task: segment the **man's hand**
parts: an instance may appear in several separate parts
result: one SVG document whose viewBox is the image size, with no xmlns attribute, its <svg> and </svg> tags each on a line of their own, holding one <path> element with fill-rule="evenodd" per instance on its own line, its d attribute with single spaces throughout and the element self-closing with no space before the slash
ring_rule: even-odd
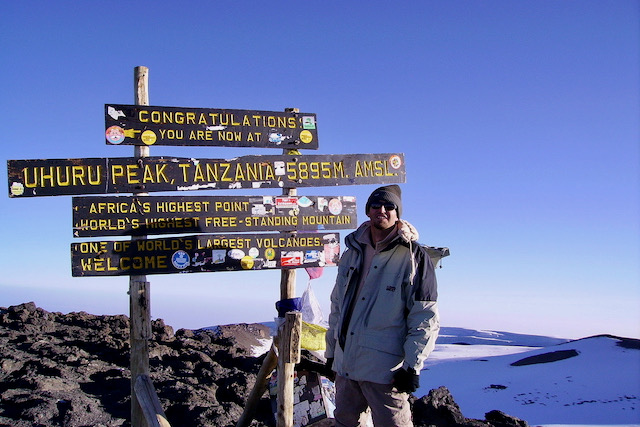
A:
<svg viewBox="0 0 640 427">
<path fill-rule="evenodd" d="M 333 381 L 335 380 L 335 373 L 332 369 L 333 358 L 328 358 L 326 362 L 327 363 L 315 362 L 305 358 L 301 358 L 301 360 L 296 366 L 296 370 L 302 370 L 306 371 L 315 372 Z"/>
<path fill-rule="evenodd" d="M 393 384 L 398 392 L 402 392 L 411 393 L 417 390 L 419 386 L 419 375 L 411 368 L 408 370 L 401 368 L 394 373 Z"/>
</svg>

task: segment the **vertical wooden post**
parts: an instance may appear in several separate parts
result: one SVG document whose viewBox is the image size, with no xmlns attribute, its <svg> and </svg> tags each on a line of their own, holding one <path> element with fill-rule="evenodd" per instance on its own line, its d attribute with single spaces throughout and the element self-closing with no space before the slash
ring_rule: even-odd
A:
<svg viewBox="0 0 640 427">
<path fill-rule="evenodd" d="M 291 346 L 292 332 L 292 326 L 286 321 L 284 327 L 279 329 L 277 338 L 279 342 L 279 354 L 277 368 L 277 398 L 278 402 L 276 427 L 293 427 L 293 389 L 296 360 L 292 361 L 288 356 L 282 353 L 285 348 L 288 354 Z M 295 269 L 284 269 L 281 274 L 281 299 L 286 299 L 293 298 L 295 293 Z"/>
<path fill-rule="evenodd" d="M 146 275 L 130 276 L 129 286 L 130 304 L 130 360 L 131 382 L 131 426 L 136 427 L 148 427 L 145 417 L 135 391 L 135 385 L 137 378 L 141 375 L 149 375 L 149 350 L 148 343 L 152 335 L 151 326 L 149 284 L 146 280 Z M 148 84 L 148 67 L 139 66 L 134 69 L 134 96 L 136 105 L 149 105 Z M 149 146 L 134 146 L 134 156 L 139 159 L 149 156 Z M 131 240 L 145 240 L 147 236 L 132 236 Z M 137 192 L 133 196 L 147 196 L 147 192 Z"/>
<path fill-rule="evenodd" d="M 276 427 L 293 427 L 293 388 L 295 369 L 295 362 L 291 363 L 286 356 L 282 354 L 282 350 L 290 347 L 291 333 L 291 328 L 281 328 L 277 338 L 279 342 L 279 353 L 277 369 L 277 397 L 278 401 Z M 296 269 L 283 269 L 281 272 L 280 295 L 281 300 L 295 298 L 296 276 Z M 283 188 L 283 196 L 297 196 L 297 188 Z M 285 110 L 297 112 L 297 109 L 289 109 Z M 284 154 L 289 154 L 286 148 Z"/>
<path fill-rule="evenodd" d="M 295 297 L 296 287 L 296 269 L 281 269 L 280 296 L 281 299 L 289 299 Z M 288 196 L 297 196 L 297 191 L 294 187 L 290 189 L 284 189 L 283 195 Z"/>
</svg>

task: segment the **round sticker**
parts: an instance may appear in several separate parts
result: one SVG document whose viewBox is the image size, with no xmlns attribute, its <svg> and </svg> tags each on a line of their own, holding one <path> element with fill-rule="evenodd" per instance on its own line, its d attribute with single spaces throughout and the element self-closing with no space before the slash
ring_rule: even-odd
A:
<svg viewBox="0 0 640 427">
<path fill-rule="evenodd" d="M 305 196 L 303 196 L 299 198 L 297 202 L 299 206 L 304 207 L 309 207 L 313 205 L 313 201 L 307 197 Z"/>
<path fill-rule="evenodd" d="M 334 198 L 329 201 L 328 207 L 329 211 L 332 215 L 337 215 L 341 213 L 342 209 L 342 205 L 341 201 L 337 198 Z"/>
<path fill-rule="evenodd" d="M 20 196 L 24 194 L 24 185 L 21 183 L 17 182 L 13 182 L 11 185 L 11 194 L 14 196 Z"/>
<path fill-rule="evenodd" d="M 190 258 L 188 254 L 186 252 L 182 250 L 177 250 L 172 256 L 172 263 L 174 267 L 181 270 L 186 268 L 190 263 Z"/>
<path fill-rule="evenodd" d="M 106 131 L 105 135 L 108 142 L 112 144 L 119 144 L 123 142 L 125 138 L 124 130 L 118 126 L 110 126 Z"/>
<path fill-rule="evenodd" d="M 254 265 L 254 260 L 253 258 L 249 256 L 246 256 L 241 259 L 241 267 L 244 269 L 252 269 Z"/>
<path fill-rule="evenodd" d="M 149 130 L 145 130 L 141 135 L 141 140 L 147 145 L 152 145 L 156 142 L 157 138 L 156 134 L 153 131 Z"/>
<path fill-rule="evenodd" d="M 304 130 L 300 132 L 300 140 L 304 143 L 309 143 L 313 140 L 313 136 L 310 131 L 306 130 Z"/>
<path fill-rule="evenodd" d="M 389 158 L 389 162 L 390 166 L 394 169 L 398 169 L 401 167 L 402 163 L 400 156 L 396 155 L 394 155 Z"/>
<path fill-rule="evenodd" d="M 257 248 L 253 247 L 251 248 L 250 248 L 248 253 L 251 258 L 257 258 L 259 254 L 259 252 Z"/>
<path fill-rule="evenodd" d="M 245 255 L 245 254 L 242 250 L 236 249 L 232 249 L 228 251 L 228 256 L 232 259 L 237 259 L 235 260 L 242 259 Z"/>
<path fill-rule="evenodd" d="M 265 253 L 265 258 L 268 260 L 272 260 L 275 258 L 276 254 L 275 250 L 272 248 L 266 248 Z"/>
</svg>

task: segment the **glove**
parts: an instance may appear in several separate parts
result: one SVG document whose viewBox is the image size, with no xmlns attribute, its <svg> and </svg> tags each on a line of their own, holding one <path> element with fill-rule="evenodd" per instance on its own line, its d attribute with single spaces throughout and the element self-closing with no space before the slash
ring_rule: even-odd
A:
<svg viewBox="0 0 640 427">
<path fill-rule="evenodd" d="M 335 373 L 332 368 L 334 358 L 327 358 L 327 360 L 325 364 L 323 375 L 327 378 L 332 381 L 335 381 Z"/>
<path fill-rule="evenodd" d="M 417 390 L 419 386 L 419 376 L 412 367 L 408 369 L 401 368 L 394 373 L 393 380 L 393 384 L 399 393 L 400 392 L 411 393 Z"/>
<path fill-rule="evenodd" d="M 332 367 L 334 359 L 335 358 L 327 358 L 325 365 L 327 369 L 327 370 L 332 371 Z"/>
</svg>

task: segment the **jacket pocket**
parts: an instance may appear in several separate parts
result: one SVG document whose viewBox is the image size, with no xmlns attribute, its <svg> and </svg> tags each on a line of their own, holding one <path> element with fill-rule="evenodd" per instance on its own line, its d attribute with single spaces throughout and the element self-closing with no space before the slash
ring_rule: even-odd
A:
<svg viewBox="0 0 640 427">
<path fill-rule="evenodd" d="M 403 347 L 403 339 L 397 334 L 391 334 L 387 332 L 384 333 L 380 331 L 366 331 L 360 335 L 359 341 L 359 345 L 363 347 L 372 349 L 397 356 L 402 356 L 404 352 Z"/>
<path fill-rule="evenodd" d="M 385 274 L 376 278 L 375 287 L 375 292 L 372 296 L 371 304 L 366 316 L 365 325 L 366 329 L 373 331 L 378 331 L 388 335 L 391 331 L 404 329 L 406 325 L 404 287 L 400 279 L 397 274 Z"/>
</svg>

